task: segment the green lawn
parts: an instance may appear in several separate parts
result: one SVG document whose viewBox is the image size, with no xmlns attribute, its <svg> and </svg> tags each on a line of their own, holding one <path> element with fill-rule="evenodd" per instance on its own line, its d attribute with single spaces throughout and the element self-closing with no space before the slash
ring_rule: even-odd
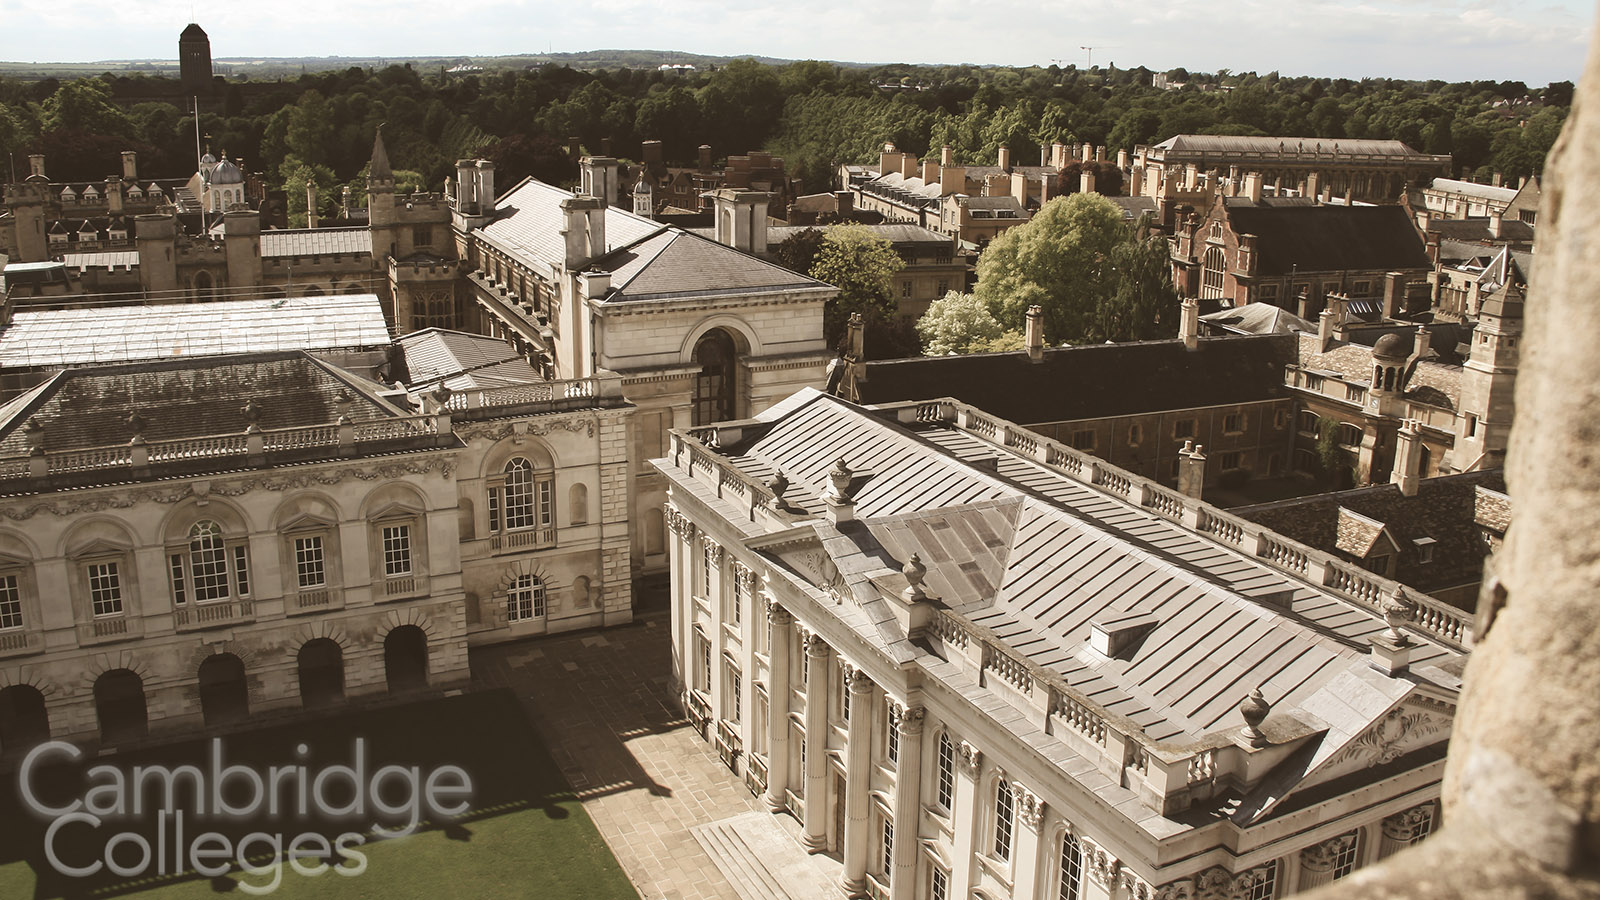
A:
<svg viewBox="0 0 1600 900">
<path fill-rule="evenodd" d="M 451 823 L 428 823 L 416 833 L 402 838 L 368 840 L 354 849 L 366 855 L 366 871 L 347 878 L 331 871 L 309 878 L 284 865 L 275 898 L 517 897 L 522 898 L 638 898 L 635 892 L 508 691 L 492 691 L 234 735 L 224 739 L 224 760 L 257 768 L 298 763 L 294 748 L 303 742 L 311 750 L 305 763 L 313 772 L 350 761 L 355 737 L 367 744 L 367 777 L 385 764 L 419 766 L 423 775 L 443 764 L 459 765 L 472 778 L 471 812 Z M 268 885 L 273 875 L 233 871 L 222 877 L 153 875 L 123 878 L 105 872 L 82 879 L 57 874 L 43 855 L 47 821 L 23 810 L 14 773 L 0 801 L 0 899 L 93 897 L 202 898 L 224 891 L 247 896 L 244 885 Z M 216 830 L 234 839 L 252 831 L 285 834 L 284 841 L 305 830 L 329 836 L 366 830 L 370 815 L 349 821 L 287 817 L 272 820 L 263 815 L 248 821 L 186 825 L 184 844 L 203 830 Z M 92 829 L 86 824 L 63 828 L 56 843 L 69 865 L 85 865 L 101 856 L 107 839 L 117 832 L 136 830 L 157 846 L 153 814 Z M 206 771 L 210 744 L 198 741 L 134 752 L 84 763 L 107 762 L 128 774 L 134 766 L 195 764 Z M 83 795 L 85 784 L 79 771 L 64 769 L 39 782 L 48 802 L 58 804 Z M 126 863 L 137 856 L 135 847 L 123 846 L 117 856 Z M 256 866 L 265 861 L 252 852 Z"/>
</svg>

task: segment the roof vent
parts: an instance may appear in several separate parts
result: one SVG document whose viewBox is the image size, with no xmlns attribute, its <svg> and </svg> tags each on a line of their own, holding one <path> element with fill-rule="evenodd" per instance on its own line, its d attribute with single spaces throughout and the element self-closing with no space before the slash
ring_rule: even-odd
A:
<svg viewBox="0 0 1600 900">
<path fill-rule="evenodd" d="M 1118 658 L 1131 651 L 1161 620 L 1154 613 L 1123 613 L 1111 612 L 1104 617 L 1092 620 L 1090 624 L 1090 645 L 1093 650 L 1107 657 Z"/>
</svg>

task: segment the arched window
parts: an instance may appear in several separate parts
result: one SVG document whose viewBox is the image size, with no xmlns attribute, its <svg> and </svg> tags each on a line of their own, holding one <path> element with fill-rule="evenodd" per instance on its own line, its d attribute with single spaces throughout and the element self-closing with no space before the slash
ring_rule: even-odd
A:
<svg viewBox="0 0 1600 900">
<path fill-rule="evenodd" d="M 553 542 L 555 517 L 553 472 L 538 471 L 529 459 L 520 456 L 509 459 L 498 477 L 490 480 L 488 495 L 489 527 L 496 540 L 505 532 L 533 531 L 530 539 L 512 544 Z"/>
<path fill-rule="evenodd" d="M 193 299 L 200 301 L 210 301 L 214 299 L 214 281 L 209 271 L 201 270 L 193 276 Z"/>
<path fill-rule="evenodd" d="M 997 781 L 996 794 L 993 854 L 996 859 L 1008 861 L 1011 848 L 1013 816 L 1013 798 L 1011 786 L 1002 775 Z"/>
<path fill-rule="evenodd" d="M 547 608 L 545 584 L 538 575 L 523 574 L 516 577 L 507 597 L 507 619 L 512 622 L 525 621 L 545 617 Z"/>
<path fill-rule="evenodd" d="M 228 539 L 219 524 L 212 520 L 201 520 L 189 528 L 186 544 L 169 550 L 169 566 L 174 604 L 182 605 L 192 600 L 201 603 L 227 599 L 231 596 L 248 597 L 251 592 L 247 547 L 244 538 Z"/>
<path fill-rule="evenodd" d="M 939 805 L 947 811 L 953 811 L 954 775 L 954 746 L 947 732 L 941 733 L 937 749 L 937 773 L 936 798 Z"/>
<path fill-rule="evenodd" d="M 1064 835 L 1060 863 L 1060 885 L 1058 895 L 1059 900 L 1079 900 L 1082 880 L 1083 856 L 1081 845 L 1075 836 L 1069 833 Z"/>
<path fill-rule="evenodd" d="M 1225 264 L 1223 250 L 1219 247 L 1211 247 L 1206 250 L 1203 259 L 1202 283 L 1200 299 L 1223 299 L 1224 270 Z"/>
<path fill-rule="evenodd" d="M 693 361 L 701 367 L 696 375 L 692 425 L 702 425 L 736 418 L 736 374 L 737 351 L 732 337 L 724 329 L 714 329 L 702 337 L 695 346 Z"/>
</svg>

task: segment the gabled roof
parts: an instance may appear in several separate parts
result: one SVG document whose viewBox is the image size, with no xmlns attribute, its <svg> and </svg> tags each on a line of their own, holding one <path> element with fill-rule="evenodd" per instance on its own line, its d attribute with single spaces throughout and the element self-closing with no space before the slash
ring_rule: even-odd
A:
<svg viewBox="0 0 1600 900">
<path fill-rule="evenodd" d="M 823 283 L 674 227 L 612 207 L 605 209 L 607 253 L 587 266 L 588 270 L 609 272 L 613 278 L 606 302 L 775 291 L 832 289 Z M 564 216 L 559 204 L 573 194 L 528 178 L 498 201 L 496 219 L 479 230 L 485 241 L 536 269 L 552 272 L 560 269 L 565 261 Z"/>
<path fill-rule="evenodd" d="M 1223 198 L 1223 209 L 1233 231 L 1257 237 L 1258 273 L 1265 277 L 1301 272 L 1400 270 L 1426 270 L 1432 268 L 1424 245 L 1405 210 L 1397 206 L 1269 206 L 1251 203 L 1247 198 Z"/>
<path fill-rule="evenodd" d="M 1425 190 L 1432 190 L 1437 192 L 1500 202 L 1509 203 L 1518 192 L 1516 188 L 1501 187 L 1447 178 L 1435 178 Z"/>
<path fill-rule="evenodd" d="M 1339 140 L 1292 137 L 1181 134 L 1156 144 L 1155 148 L 1174 154 L 1254 154 L 1266 156 L 1293 155 L 1376 155 L 1380 156 L 1432 158 L 1397 140 Z"/>
</svg>

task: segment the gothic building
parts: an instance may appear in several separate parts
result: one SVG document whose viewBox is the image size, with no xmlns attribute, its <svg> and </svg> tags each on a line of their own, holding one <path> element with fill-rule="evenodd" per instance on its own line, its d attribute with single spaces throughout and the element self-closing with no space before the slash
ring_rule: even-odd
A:
<svg viewBox="0 0 1600 900">
<path fill-rule="evenodd" d="M 808 390 L 753 419 L 675 433 L 659 466 L 671 483 L 673 658 L 691 721 L 771 810 L 797 818 L 806 850 L 839 854 L 846 894 L 890 898 L 1275 898 L 1335 881 L 1426 837 L 1435 826 L 1443 760 L 1471 635 L 1469 615 L 1344 561 L 960 403 L 932 400 L 864 409 Z"/>
</svg>

